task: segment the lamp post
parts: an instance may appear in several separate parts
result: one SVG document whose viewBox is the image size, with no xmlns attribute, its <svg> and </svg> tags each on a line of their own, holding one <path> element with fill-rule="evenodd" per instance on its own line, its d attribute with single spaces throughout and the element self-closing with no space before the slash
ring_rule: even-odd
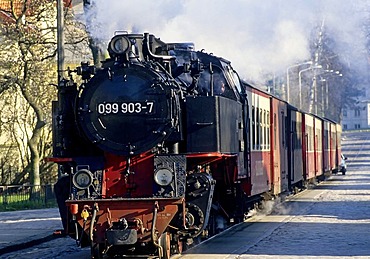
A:
<svg viewBox="0 0 370 259">
<path fill-rule="evenodd" d="M 314 66 L 310 66 L 310 67 L 299 71 L 298 75 L 299 79 L 299 108 L 302 109 L 302 73 L 307 71 L 316 69 L 320 69 L 323 67 L 320 65 L 316 65 Z"/>
<path fill-rule="evenodd" d="M 306 62 L 305 62 L 293 65 L 288 67 L 287 70 L 287 78 L 286 87 L 287 99 L 286 99 L 289 104 L 290 102 L 290 81 L 289 70 L 292 68 L 298 67 L 302 65 L 312 65 L 313 62 L 312 61 L 308 61 Z"/>
<path fill-rule="evenodd" d="M 324 83 L 326 84 L 321 87 L 324 88 L 325 86 L 325 90 L 323 88 L 321 94 L 322 108 L 322 114 L 324 117 L 329 106 L 328 89 L 328 82 L 327 78 L 321 78 L 320 82 L 326 82 Z M 341 71 L 326 70 L 325 71 L 323 74 L 329 74 L 325 77 L 331 76 L 329 77 L 339 76 L 337 77 L 342 77 L 343 75 L 339 72 Z M 324 92 L 325 94 L 325 99 L 324 96 Z"/>
<path fill-rule="evenodd" d="M 302 92 L 301 94 L 302 88 L 301 76 L 303 72 L 308 71 L 312 69 L 311 67 L 304 69 L 299 71 L 298 75 L 299 81 L 299 108 L 302 109 Z"/>
</svg>

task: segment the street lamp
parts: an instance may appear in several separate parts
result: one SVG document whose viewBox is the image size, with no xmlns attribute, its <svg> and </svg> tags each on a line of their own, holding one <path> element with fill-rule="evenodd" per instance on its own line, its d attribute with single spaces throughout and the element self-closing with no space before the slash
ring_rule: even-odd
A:
<svg viewBox="0 0 370 259">
<path fill-rule="evenodd" d="M 299 71 L 298 75 L 299 79 L 299 108 L 302 109 L 302 81 L 301 83 L 302 79 L 302 73 L 307 71 L 316 69 L 320 69 L 323 67 L 320 65 L 316 65 L 314 66 L 310 66 L 310 67 Z"/>
<path fill-rule="evenodd" d="M 302 65 L 312 65 L 313 62 L 312 61 L 308 61 L 306 62 L 305 62 L 293 65 L 288 67 L 287 70 L 287 83 L 286 81 L 287 90 L 286 88 L 287 97 L 286 99 L 289 104 L 290 102 L 290 84 L 289 71 L 291 68 L 298 67 Z"/>
<path fill-rule="evenodd" d="M 323 89 L 321 91 L 322 112 L 322 113 L 324 117 L 329 106 L 328 89 L 328 79 L 326 78 L 321 78 L 320 82 L 326 82 L 324 83 L 326 84 L 321 87 L 324 88 L 325 86 L 325 90 Z M 321 74 L 325 74 L 325 77 L 329 77 L 329 76 L 333 77 L 336 76 L 341 77 L 344 75 L 339 71 L 327 70 L 326 69 L 324 73 Z M 324 97 L 324 93 L 325 95 L 325 100 Z"/>
</svg>

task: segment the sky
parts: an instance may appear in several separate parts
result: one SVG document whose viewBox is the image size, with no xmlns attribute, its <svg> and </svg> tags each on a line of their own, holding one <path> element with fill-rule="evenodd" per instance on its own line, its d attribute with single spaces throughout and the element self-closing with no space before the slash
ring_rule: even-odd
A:
<svg viewBox="0 0 370 259">
<path fill-rule="evenodd" d="M 370 12 L 368 0 L 246 0 L 137 0 L 133 1 L 125 0 L 91 0 L 94 4 L 94 19 L 88 18 L 92 23 L 91 32 L 99 39 L 107 41 L 113 36 L 115 31 L 125 31 L 136 33 L 148 32 L 160 38 L 165 42 L 193 42 L 197 50 L 205 49 L 209 53 L 228 59 L 244 80 L 263 81 L 263 75 L 267 73 L 282 73 L 291 65 L 310 59 L 309 44 L 309 38 L 317 27 L 324 21 L 326 30 L 338 43 L 338 52 L 345 61 L 355 65 L 360 69 L 364 69 L 366 60 L 364 53 L 365 39 L 362 28 Z"/>
</svg>

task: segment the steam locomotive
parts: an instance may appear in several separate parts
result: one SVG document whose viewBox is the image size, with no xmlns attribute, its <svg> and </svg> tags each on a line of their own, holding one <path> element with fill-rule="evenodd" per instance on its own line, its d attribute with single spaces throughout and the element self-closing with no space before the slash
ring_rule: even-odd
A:
<svg viewBox="0 0 370 259">
<path fill-rule="evenodd" d="M 85 63 L 70 73 L 71 77 L 60 82 L 58 89 L 58 100 L 53 103 L 53 161 L 59 164 L 60 179 L 54 187 L 64 228 L 67 234 L 76 239 L 78 245 L 91 247 L 92 258 L 100 258 L 117 255 L 134 256 L 140 255 L 167 258 L 202 238 L 206 238 L 223 230 L 230 225 L 243 221 L 250 207 L 267 195 L 275 195 L 302 187 L 309 181 L 337 169 L 340 150 L 340 128 L 336 123 L 305 113 L 274 97 L 240 80 L 229 61 L 202 51 L 195 51 L 193 43 L 166 43 L 151 34 L 115 34 L 108 46 L 109 57 L 99 69 Z M 78 85 L 72 78 L 74 71 L 82 82 Z"/>
</svg>

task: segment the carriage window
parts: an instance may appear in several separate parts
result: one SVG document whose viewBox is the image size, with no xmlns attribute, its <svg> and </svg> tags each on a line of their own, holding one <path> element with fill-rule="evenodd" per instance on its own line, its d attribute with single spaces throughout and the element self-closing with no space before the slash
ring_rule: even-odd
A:
<svg viewBox="0 0 370 259">
<path fill-rule="evenodd" d="M 329 144 L 328 131 L 326 128 L 324 131 L 324 141 L 325 139 L 324 144 L 324 149 L 327 150 L 329 146 Z"/>
<path fill-rule="evenodd" d="M 268 110 L 267 112 L 267 125 L 266 129 L 267 135 L 267 149 L 270 149 L 270 115 Z"/>
<path fill-rule="evenodd" d="M 274 113 L 273 122 L 274 126 L 273 124 L 274 130 L 274 150 L 276 150 L 276 140 L 277 134 L 276 136 L 277 131 L 276 133 L 277 129 L 276 124 L 277 123 L 276 118 L 276 113 Z"/>
<path fill-rule="evenodd" d="M 298 148 L 302 149 L 302 130 L 301 132 L 302 128 L 302 123 L 300 120 L 298 123 L 298 140 L 299 140 L 298 144 Z"/>
<path fill-rule="evenodd" d="M 292 146 L 294 149 L 298 149 L 299 148 L 298 146 L 299 132 L 297 131 L 298 123 L 295 121 L 294 120 L 292 127 L 293 135 L 294 145 Z"/>
<path fill-rule="evenodd" d="M 281 137 L 280 135 L 281 139 L 282 147 L 285 147 L 285 126 L 286 120 L 284 118 L 284 112 L 281 112 Z"/>
<path fill-rule="evenodd" d="M 255 138 L 255 109 L 253 105 L 252 107 L 252 120 L 251 118 L 252 122 L 251 124 L 252 126 L 252 145 L 253 149 L 257 148 L 254 146 L 256 145 Z"/>
<path fill-rule="evenodd" d="M 307 129 L 308 135 L 308 151 L 312 151 L 313 149 L 313 140 L 314 136 L 313 127 L 309 126 L 307 127 L 308 131 Z"/>
<path fill-rule="evenodd" d="M 266 110 L 264 110 L 263 113 L 263 149 L 266 149 L 267 147 L 267 137 L 266 130 L 267 126 L 266 115 Z"/>
<path fill-rule="evenodd" d="M 257 141 L 256 146 L 257 151 L 260 147 L 260 117 L 259 108 L 256 107 L 256 134 L 257 132 L 256 141 Z"/>
<path fill-rule="evenodd" d="M 321 130 L 318 130 L 318 135 L 317 133 L 318 137 L 318 150 L 322 150 L 322 135 Z"/>
<path fill-rule="evenodd" d="M 262 107 L 260 110 L 260 133 L 259 132 L 260 136 L 260 150 L 263 149 L 263 132 L 262 134 L 263 128 L 263 118 Z"/>
</svg>

